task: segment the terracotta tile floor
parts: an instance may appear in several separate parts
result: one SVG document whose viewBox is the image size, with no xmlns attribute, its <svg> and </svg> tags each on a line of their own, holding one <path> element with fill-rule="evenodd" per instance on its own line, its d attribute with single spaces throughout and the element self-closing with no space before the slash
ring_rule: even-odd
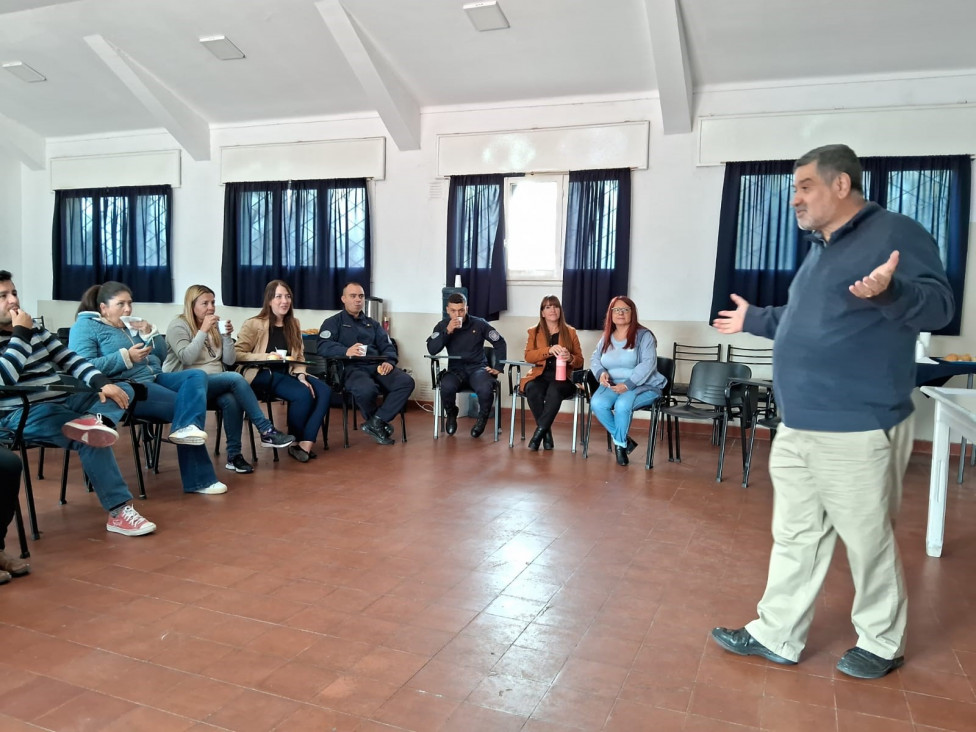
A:
<svg viewBox="0 0 976 732">
<path fill-rule="evenodd" d="M 589 460 L 569 453 L 569 423 L 556 424 L 556 451 L 534 453 L 468 437 L 464 420 L 457 437 L 432 441 L 430 416 L 419 411 L 409 413 L 410 443 L 381 448 L 360 432 L 344 451 L 334 424 L 333 449 L 306 465 L 265 452 L 251 477 L 218 471 L 232 487 L 227 496 L 184 496 L 178 489 L 174 449 L 165 446 L 162 472 L 146 478 L 150 498 L 137 506 L 161 527 L 152 537 L 128 538 L 105 533 L 103 511 L 83 487 L 74 461 L 67 507 L 57 505 L 58 458 L 48 456 L 48 478 L 35 484 L 43 540 L 31 543 L 33 573 L 0 589 L 0 730 L 233 730 L 494 731 L 645 730 L 976 730 L 976 469 L 964 485 L 950 484 L 945 555 L 939 560 L 924 556 L 928 457 L 913 457 L 898 533 L 910 588 L 911 634 L 905 668 L 878 682 L 858 682 L 836 674 L 833 664 L 856 639 L 848 621 L 852 592 L 843 552 L 836 553 L 802 664 L 788 669 L 723 653 L 707 639 L 716 624 L 739 626 L 752 618 L 766 575 L 771 504 L 765 444 L 759 447 L 751 486 L 742 490 L 733 450 L 723 484 L 713 482 L 716 452 L 703 436 L 686 435 L 684 463 L 667 463 L 665 447 L 654 470 L 617 467 L 598 439 Z M 121 466 L 131 476 L 132 460 L 120 445 Z"/>
</svg>

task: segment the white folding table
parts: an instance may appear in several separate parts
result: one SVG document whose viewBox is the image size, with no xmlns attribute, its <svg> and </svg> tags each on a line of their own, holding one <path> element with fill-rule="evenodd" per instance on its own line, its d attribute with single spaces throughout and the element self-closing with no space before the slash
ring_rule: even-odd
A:
<svg viewBox="0 0 976 732">
<path fill-rule="evenodd" d="M 930 480 L 929 509 L 926 536 L 926 553 L 933 557 L 941 556 L 943 544 L 949 464 L 950 430 L 976 443 L 976 391 L 970 389 L 923 386 L 920 391 L 935 400 L 935 422 L 932 449 L 932 466 Z"/>
</svg>

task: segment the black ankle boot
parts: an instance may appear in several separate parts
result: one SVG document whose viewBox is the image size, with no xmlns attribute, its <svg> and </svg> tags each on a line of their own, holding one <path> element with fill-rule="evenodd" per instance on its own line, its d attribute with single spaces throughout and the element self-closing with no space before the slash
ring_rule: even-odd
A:
<svg viewBox="0 0 976 732">
<path fill-rule="evenodd" d="M 534 451 L 538 451 L 541 443 L 546 432 L 541 428 L 537 428 L 528 443 L 528 449 Z"/>
<path fill-rule="evenodd" d="M 621 466 L 627 466 L 629 463 L 626 446 L 621 446 L 615 445 L 614 448 L 616 459 L 617 464 Z"/>
<path fill-rule="evenodd" d="M 543 440 L 543 448 L 548 451 L 554 449 L 554 444 L 551 429 L 547 429 L 544 435 Z"/>
<path fill-rule="evenodd" d="M 455 435 L 458 426 L 457 422 L 457 418 L 460 410 L 456 407 L 447 407 L 445 410 L 445 430 L 448 435 Z"/>
</svg>

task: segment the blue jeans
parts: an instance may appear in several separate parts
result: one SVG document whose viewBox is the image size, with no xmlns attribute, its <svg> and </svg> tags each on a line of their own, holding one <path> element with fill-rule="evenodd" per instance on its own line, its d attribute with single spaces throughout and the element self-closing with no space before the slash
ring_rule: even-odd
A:
<svg viewBox="0 0 976 732">
<path fill-rule="evenodd" d="M 259 431 L 263 433 L 272 428 L 273 424 L 262 411 L 259 403 L 250 385 L 239 372 L 226 371 L 207 375 L 207 399 L 214 401 L 221 410 L 225 435 L 228 461 L 242 453 L 242 432 L 245 414 Z"/>
<path fill-rule="evenodd" d="M 23 438 L 27 441 L 36 441 L 77 450 L 84 469 L 103 508 L 109 511 L 132 500 L 132 496 L 121 474 L 111 448 L 97 448 L 70 440 L 61 432 L 62 425 L 79 416 L 86 414 L 102 414 L 118 424 L 125 411 L 109 399 L 103 405 L 96 394 L 74 394 L 67 398 L 31 404 Z M 19 408 L 0 416 L 0 428 L 15 430 L 19 422 L 23 409 Z M 132 398 L 132 389 L 127 383 L 118 385 Z"/>
<path fill-rule="evenodd" d="M 284 399 L 288 404 L 287 416 L 288 430 L 298 441 L 315 442 L 331 400 L 331 389 L 327 384 L 311 376 L 307 377 L 308 384 L 315 390 L 314 399 L 308 388 L 295 377 L 287 374 L 266 370 L 262 370 L 251 383 L 253 388 L 268 389 L 277 398 Z"/>
<path fill-rule="evenodd" d="M 601 423 L 611 435 L 615 446 L 626 446 L 629 429 L 634 409 L 649 405 L 660 396 L 660 392 L 650 389 L 640 392 L 628 390 L 619 395 L 606 387 L 600 386 L 591 399 L 591 409 Z"/>
<path fill-rule="evenodd" d="M 175 431 L 191 425 L 203 429 L 206 417 L 206 374 L 199 370 L 158 374 L 154 382 L 146 383 L 148 398 L 137 403 L 134 412 L 134 416 L 157 419 L 171 423 L 171 429 Z M 177 445 L 177 453 L 184 492 L 190 493 L 218 482 L 206 445 Z"/>
</svg>

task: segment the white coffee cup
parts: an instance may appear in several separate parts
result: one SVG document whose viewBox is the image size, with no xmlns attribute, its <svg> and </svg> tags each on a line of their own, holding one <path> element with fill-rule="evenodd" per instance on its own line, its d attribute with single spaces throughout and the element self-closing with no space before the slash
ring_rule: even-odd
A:
<svg viewBox="0 0 976 732">
<path fill-rule="evenodd" d="M 278 355 L 282 358 L 286 358 L 287 356 L 287 349 L 276 349 L 275 351 L 277 355 Z"/>
<path fill-rule="evenodd" d="M 367 346 L 363 344 L 359 344 L 359 348 L 358 348 L 360 357 L 361 356 L 365 356 L 367 352 Z"/>
<path fill-rule="evenodd" d="M 224 319 L 218 319 L 217 324 L 218 333 L 223 336 L 228 334 L 227 329 L 227 325 L 228 321 Z"/>
</svg>

